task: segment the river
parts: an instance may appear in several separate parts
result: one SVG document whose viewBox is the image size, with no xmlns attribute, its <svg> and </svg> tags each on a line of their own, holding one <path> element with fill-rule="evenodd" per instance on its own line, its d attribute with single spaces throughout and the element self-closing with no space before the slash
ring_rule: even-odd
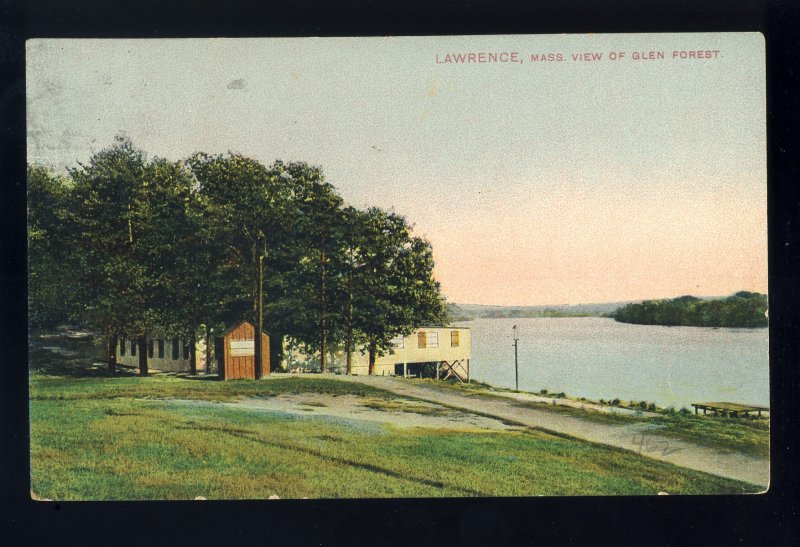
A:
<svg viewBox="0 0 800 547">
<path fill-rule="evenodd" d="M 594 399 L 648 400 L 663 406 L 673 405 L 678 408 L 702 401 L 721 401 L 769 405 L 769 354 L 768 329 L 745 329 L 653 326 L 618 323 L 611 318 L 579 318 L 479 319 L 458 324 L 471 328 L 472 349 L 471 377 L 497 386 L 513 388 L 515 380 L 512 326 L 518 325 L 519 347 L 519 389 L 526 391 L 566 392 L 567 396 Z"/>
</svg>

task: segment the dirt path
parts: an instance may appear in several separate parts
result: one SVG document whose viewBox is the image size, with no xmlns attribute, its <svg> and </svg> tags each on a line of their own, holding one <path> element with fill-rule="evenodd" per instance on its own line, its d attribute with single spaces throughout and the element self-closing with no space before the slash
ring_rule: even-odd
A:
<svg viewBox="0 0 800 547">
<path fill-rule="evenodd" d="M 450 392 L 397 378 L 374 376 L 347 376 L 325 375 L 331 378 L 365 384 L 390 391 L 400 395 L 447 406 L 558 434 L 563 434 L 594 442 L 634 451 L 646 456 L 688 468 L 765 487 L 769 481 L 769 460 L 739 453 L 725 452 L 658 434 L 658 427 L 648 423 L 623 425 L 600 423 L 575 416 L 539 409 L 516 406 L 513 401 L 463 395 L 456 392 Z"/>
</svg>

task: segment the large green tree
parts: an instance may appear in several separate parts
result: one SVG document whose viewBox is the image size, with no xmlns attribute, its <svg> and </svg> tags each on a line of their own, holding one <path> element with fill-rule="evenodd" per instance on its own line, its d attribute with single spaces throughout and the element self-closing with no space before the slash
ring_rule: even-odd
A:
<svg viewBox="0 0 800 547">
<path fill-rule="evenodd" d="M 279 170 L 269 169 L 256 160 L 236 154 L 210 155 L 201 153 L 191 157 L 187 162 L 197 180 L 200 202 L 203 206 L 206 223 L 208 248 L 213 249 L 211 260 L 218 265 L 207 272 L 207 299 L 216 306 L 217 314 L 207 319 L 207 324 L 214 324 L 221 328 L 232 324 L 243 317 L 259 324 L 259 295 L 272 277 L 269 258 L 273 250 L 285 243 L 291 197 L 286 176 L 281 178 Z M 260 354 L 260 337 L 256 337 L 256 353 Z M 272 298 L 267 288 L 266 301 Z M 256 358 L 257 368 L 262 360 Z M 274 332 L 269 325 L 266 330 Z"/>
<path fill-rule="evenodd" d="M 423 239 L 412 235 L 411 229 L 402 216 L 376 208 L 360 211 L 348 207 L 346 211 L 345 264 L 342 287 L 343 297 L 338 300 L 344 305 L 345 345 L 349 373 L 351 368 L 351 354 L 357 342 L 367 348 L 370 375 L 374 372 L 376 358 L 391 348 L 391 338 L 400 335 L 407 335 L 420 326 L 444 324 L 448 319 L 445 301 L 433 276 L 433 259 L 430 244 Z"/>
<path fill-rule="evenodd" d="M 283 263 L 289 265 L 283 278 L 286 282 L 283 289 L 285 297 L 280 305 L 285 312 L 283 322 L 285 332 L 300 342 L 310 351 L 319 353 L 321 372 L 327 371 L 327 357 L 330 349 L 341 337 L 341 305 L 339 301 L 343 252 L 343 230 L 344 226 L 343 201 L 333 186 L 325 181 L 321 169 L 299 162 L 286 165 L 281 177 L 290 185 L 291 201 L 289 239 L 285 241 L 282 252 L 286 255 Z"/>
<path fill-rule="evenodd" d="M 101 330 L 106 339 L 108 368 L 113 372 L 116 367 L 116 349 L 119 336 L 132 332 L 141 332 L 155 320 L 160 308 L 153 297 L 153 272 L 148 262 L 146 241 L 148 231 L 153 227 L 148 217 L 147 158 L 127 139 L 119 136 L 114 145 L 95 154 L 89 162 L 69 171 L 74 184 L 72 218 L 75 229 L 73 247 L 75 254 L 79 310 L 84 319 Z M 145 360 L 145 368 L 140 372 L 147 373 Z"/>
</svg>

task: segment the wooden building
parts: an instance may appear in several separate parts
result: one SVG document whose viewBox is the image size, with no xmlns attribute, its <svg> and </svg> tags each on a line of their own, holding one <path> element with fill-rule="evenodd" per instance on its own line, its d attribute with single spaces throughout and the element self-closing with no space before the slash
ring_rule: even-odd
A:
<svg viewBox="0 0 800 547">
<path fill-rule="evenodd" d="M 146 345 L 148 356 L 148 369 L 169 372 L 190 372 L 191 344 L 190 340 L 179 338 L 149 338 Z M 125 366 L 138 367 L 139 363 L 138 348 L 136 338 L 130 338 L 120 337 L 117 347 L 117 362 Z M 201 371 L 205 365 L 206 346 L 205 341 L 201 339 L 195 345 L 196 368 Z"/>
<path fill-rule="evenodd" d="M 443 378 L 454 377 L 463 381 L 470 381 L 471 333 L 469 327 L 422 327 L 407 336 L 393 339 L 393 347 L 387 354 L 377 357 L 374 370 L 375 375 L 412 377 Z M 284 357 L 287 368 L 291 369 L 319 370 L 319 355 L 306 355 L 284 343 Z M 368 375 L 368 354 L 362 352 L 363 348 L 357 348 L 352 355 L 351 374 Z M 346 365 L 344 352 L 339 348 L 328 356 L 328 369 L 332 372 L 344 373 Z"/>
<path fill-rule="evenodd" d="M 226 380 L 250 378 L 255 378 L 255 328 L 249 321 L 244 321 L 226 332 L 223 336 L 215 339 L 215 354 L 217 361 L 217 368 L 220 379 Z M 266 376 L 270 373 L 269 336 L 262 331 L 261 335 L 262 345 L 262 355 L 261 364 L 262 376 Z"/>
<path fill-rule="evenodd" d="M 255 378 L 255 327 L 245 320 L 229 330 L 221 337 L 215 338 L 213 352 L 213 370 L 206 370 L 207 352 L 205 341 L 200 338 L 195 345 L 196 371 L 216 372 L 221 379 Z M 148 362 L 148 370 L 167 372 L 191 372 L 191 341 L 179 338 L 168 339 L 162 338 L 152 338 L 147 340 Z M 138 367 L 139 359 L 136 340 L 122 337 L 117 347 L 117 362 L 125 366 Z M 262 332 L 262 377 L 270 374 L 269 336 Z"/>
</svg>

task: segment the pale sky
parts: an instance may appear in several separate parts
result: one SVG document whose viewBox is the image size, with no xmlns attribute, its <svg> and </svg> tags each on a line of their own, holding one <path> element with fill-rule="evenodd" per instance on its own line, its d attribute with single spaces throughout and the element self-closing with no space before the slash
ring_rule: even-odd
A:
<svg viewBox="0 0 800 547">
<path fill-rule="evenodd" d="M 196 152 L 238 152 L 269 164 L 276 159 L 318 164 L 350 205 L 394 208 L 433 244 L 437 278 L 450 302 L 513 305 L 571 304 L 695 295 L 723 295 L 739 290 L 767 291 L 767 215 L 764 42 L 758 33 L 722 34 L 578 35 L 460 37 L 147 40 L 30 40 L 27 44 L 28 161 L 63 169 L 112 144 L 115 135 L 124 132 L 146 153 L 177 160 Z M 516 52 L 523 63 L 442 63 L 448 53 Z M 673 58 L 673 51 L 719 51 L 714 59 Z M 562 53 L 564 61 L 531 62 L 530 54 Z M 572 53 L 603 52 L 601 61 L 572 61 Z M 632 60 L 634 52 L 664 52 L 664 59 Z M 610 53 L 626 52 L 622 59 L 609 60 Z"/>
</svg>

